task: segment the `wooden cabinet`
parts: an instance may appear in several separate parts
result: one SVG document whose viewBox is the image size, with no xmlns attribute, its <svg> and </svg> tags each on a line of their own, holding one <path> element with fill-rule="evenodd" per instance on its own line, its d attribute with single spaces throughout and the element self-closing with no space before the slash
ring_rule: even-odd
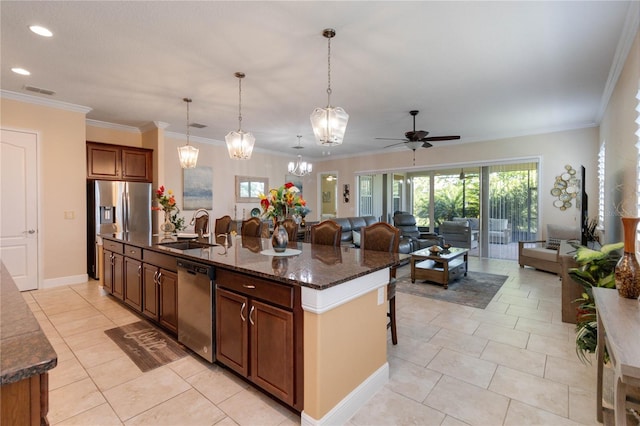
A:
<svg viewBox="0 0 640 426">
<path fill-rule="evenodd" d="M 142 312 L 142 262 L 133 258 L 125 257 L 124 260 L 124 280 L 123 301 L 138 312 Z"/>
<path fill-rule="evenodd" d="M 49 425 L 47 417 L 49 407 L 48 398 L 48 373 L 41 373 L 43 374 L 31 376 L 10 384 L 2 385 L 0 393 L 0 424 L 32 426 Z"/>
<path fill-rule="evenodd" d="M 171 332 L 177 335 L 177 283 L 178 285 L 177 273 L 146 263 L 142 263 L 142 286 L 143 300 L 142 313 L 149 318 L 157 322 Z"/>
<path fill-rule="evenodd" d="M 103 284 L 106 290 L 107 290 L 114 296 L 121 300 L 123 299 L 124 281 L 124 258 L 121 254 L 112 252 L 108 250 L 105 250 L 104 282 Z"/>
<path fill-rule="evenodd" d="M 302 316 L 296 302 L 296 290 L 292 287 L 228 271 L 218 269 L 216 279 L 216 353 L 218 361 L 245 377 L 269 393 L 295 408 L 302 408 Z"/>
<path fill-rule="evenodd" d="M 92 142 L 87 142 L 87 179 L 114 180 L 120 180 L 152 182 L 153 178 L 153 169 L 152 156 L 153 150 L 141 148 L 130 147 Z"/>
<path fill-rule="evenodd" d="M 161 326 L 162 326 L 176 334 L 178 329 L 178 313 L 177 292 L 178 278 L 176 273 L 160 268 L 158 277 L 159 291 L 159 305 L 158 320 Z"/>
</svg>

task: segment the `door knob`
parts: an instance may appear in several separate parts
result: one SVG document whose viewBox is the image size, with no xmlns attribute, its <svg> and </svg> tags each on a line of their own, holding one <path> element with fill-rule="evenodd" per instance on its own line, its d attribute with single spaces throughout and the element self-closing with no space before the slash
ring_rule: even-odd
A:
<svg viewBox="0 0 640 426">
<path fill-rule="evenodd" d="M 36 231 L 33 229 L 31 229 L 27 231 L 23 231 L 23 233 L 34 234 Z"/>
</svg>

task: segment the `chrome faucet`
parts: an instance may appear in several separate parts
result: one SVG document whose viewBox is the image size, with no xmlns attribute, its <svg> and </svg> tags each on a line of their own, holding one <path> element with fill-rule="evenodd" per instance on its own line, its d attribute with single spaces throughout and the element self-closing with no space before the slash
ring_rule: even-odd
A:
<svg viewBox="0 0 640 426">
<path fill-rule="evenodd" d="M 207 225 L 204 227 L 200 228 L 196 230 L 200 239 L 203 238 L 204 228 L 208 227 L 209 225 L 209 214 L 207 210 L 202 208 L 195 211 L 192 218 L 190 222 L 190 226 L 194 226 L 196 220 L 199 213 L 205 213 L 199 217 L 206 216 L 207 218 Z"/>
</svg>

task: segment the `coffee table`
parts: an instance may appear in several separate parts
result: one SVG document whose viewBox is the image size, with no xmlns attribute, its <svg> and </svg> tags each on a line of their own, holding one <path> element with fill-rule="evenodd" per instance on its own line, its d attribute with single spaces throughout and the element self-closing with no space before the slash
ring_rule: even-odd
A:
<svg viewBox="0 0 640 426">
<path fill-rule="evenodd" d="M 448 251 L 437 255 L 432 255 L 428 248 L 422 249 L 411 253 L 411 282 L 414 283 L 416 279 L 421 280 L 426 280 L 443 285 L 444 289 L 448 289 L 448 283 L 463 275 L 466 276 L 468 267 L 468 249 L 452 247 Z"/>
</svg>

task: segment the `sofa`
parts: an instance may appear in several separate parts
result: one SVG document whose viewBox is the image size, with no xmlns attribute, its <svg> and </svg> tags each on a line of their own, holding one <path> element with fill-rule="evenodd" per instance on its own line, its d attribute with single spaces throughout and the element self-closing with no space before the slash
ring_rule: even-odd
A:
<svg viewBox="0 0 640 426">
<path fill-rule="evenodd" d="M 563 240 L 568 241 L 580 239 L 580 231 L 573 227 L 551 224 L 547 224 L 547 239 L 534 241 L 519 241 L 518 254 L 518 259 L 520 267 L 529 266 L 545 271 L 554 273 L 560 275 L 562 270 L 561 258 L 559 252 L 560 245 Z"/>
<path fill-rule="evenodd" d="M 336 218 L 329 219 L 339 224 L 342 228 L 341 241 L 341 245 L 359 247 L 360 243 L 360 228 L 364 226 L 368 226 L 379 221 L 377 217 L 373 216 L 362 216 L 360 217 Z M 403 253 L 406 254 L 411 253 L 412 249 L 411 239 L 401 237 L 399 245 L 399 253 Z"/>
<path fill-rule="evenodd" d="M 444 239 L 444 243 L 449 244 L 454 247 L 457 247 L 471 249 L 478 247 L 478 241 L 479 231 L 472 229 L 469 221 L 456 220 L 458 221 L 444 221 L 439 227 L 439 234 Z"/>
<path fill-rule="evenodd" d="M 489 243 L 508 244 L 512 242 L 511 230 L 508 219 L 488 218 L 488 229 L 487 234 Z M 460 222 L 468 221 L 472 231 L 479 235 L 479 229 L 480 227 L 479 218 L 454 217 L 452 221 L 462 221 Z"/>
</svg>

